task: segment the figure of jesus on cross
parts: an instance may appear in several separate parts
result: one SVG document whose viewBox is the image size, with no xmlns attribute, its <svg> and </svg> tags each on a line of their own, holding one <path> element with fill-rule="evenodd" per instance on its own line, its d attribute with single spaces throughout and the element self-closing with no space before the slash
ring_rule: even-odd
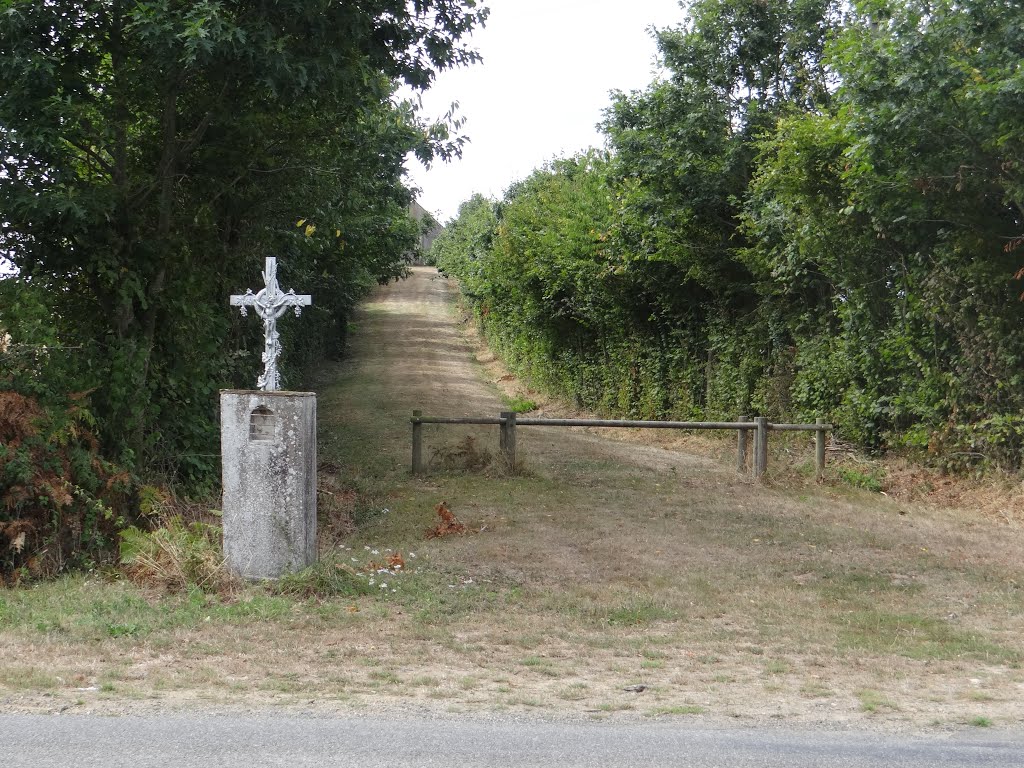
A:
<svg viewBox="0 0 1024 768">
<path fill-rule="evenodd" d="M 289 308 L 293 308 L 297 317 L 301 314 L 301 307 L 311 305 L 311 295 L 296 295 L 293 289 L 285 293 L 280 289 L 277 279 L 277 261 L 275 257 L 267 257 L 264 273 L 265 288 L 254 294 L 250 288 L 244 295 L 231 295 L 230 306 L 240 306 L 242 316 L 246 316 L 248 307 L 253 307 L 265 325 L 265 346 L 262 358 L 264 365 L 264 371 L 257 381 L 257 388 L 266 391 L 278 391 L 280 384 L 280 376 L 277 366 L 277 360 L 281 351 L 279 336 L 276 327 L 276 322 Z"/>
</svg>

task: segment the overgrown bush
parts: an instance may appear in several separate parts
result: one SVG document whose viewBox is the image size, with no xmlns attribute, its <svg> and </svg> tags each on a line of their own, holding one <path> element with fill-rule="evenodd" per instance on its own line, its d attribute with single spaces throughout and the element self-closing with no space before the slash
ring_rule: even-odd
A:
<svg viewBox="0 0 1024 768">
<path fill-rule="evenodd" d="M 693 0 L 682 25 L 657 33 L 668 75 L 645 90 L 614 96 L 603 126 L 609 150 L 556 161 L 511 187 L 500 201 L 474 196 L 433 246 L 436 262 L 460 282 L 493 348 L 523 377 L 594 411 L 649 418 L 732 418 L 745 413 L 781 420 L 828 419 L 841 439 L 872 451 L 912 451 L 951 471 L 1019 470 L 1024 462 L 1024 342 L 1021 288 L 1024 139 L 1019 113 L 1021 41 L 1018 4 L 911 0 L 805 0 L 763 4 L 731 0 Z"/>
<path fill-rule="evenodd" d="M 94 421 L 84 393 L 56 399 L 44 407 L 37 398 L 11 390 L 0 389 L 0 579 L 7 581 L 53 574 L 73 565 L 92 565 L 116 558 L 118 533 L 126 523 L 124 513 L 133 494 L 133 480 L 99 455 L 98 444 L 92 430 Z"/>
</svg>

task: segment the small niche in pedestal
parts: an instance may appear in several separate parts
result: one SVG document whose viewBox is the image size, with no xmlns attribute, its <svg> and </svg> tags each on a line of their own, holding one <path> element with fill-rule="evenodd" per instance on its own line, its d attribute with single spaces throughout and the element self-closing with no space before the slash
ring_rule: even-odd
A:
<svg viewBox="0 0 1024 768">
<path fill-rule="evenodd" d="M 277 418 L 273 411 L 262 404 L 252 411 L 250 418 L 249 431 L 249 437 L 250 441 L 259 441 L 268 442 L 277 440 Z"/>
</svg>

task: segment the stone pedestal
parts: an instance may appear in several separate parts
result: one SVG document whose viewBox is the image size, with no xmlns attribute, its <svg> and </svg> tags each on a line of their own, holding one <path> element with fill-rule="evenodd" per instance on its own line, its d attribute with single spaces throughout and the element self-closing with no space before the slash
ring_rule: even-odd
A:
<svg viewBox="0 0 1024 768">
<path fill-rule="evenodd" d="M 316 397 L 314 393 L 271 391 L 227 390 L 221 392 L 221 420 L 224 552 L 228 569 L 246 579 L 275 579 L 285 573 L 303 569 L 316 561 L 316 495 L 317 473 L 316 430 Z"/>
</svg>

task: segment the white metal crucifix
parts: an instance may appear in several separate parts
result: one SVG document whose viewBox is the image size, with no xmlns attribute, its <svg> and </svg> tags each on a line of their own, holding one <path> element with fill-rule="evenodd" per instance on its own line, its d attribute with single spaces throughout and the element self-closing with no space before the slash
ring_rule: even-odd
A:
<svg viewBox="0 0 1024 768">
<path fill-rule="evenodd" d="M 289 308 L 293 308 L 296 316 L 301 315 L 301 307 L 312 305 L 311 295 L 296 295 L 293 289 L 285 293 L 280 289 L 277 279 L 277 261 L 275 257 L 267 257 L 264 273 L 265 288 L 254 294 L 250 288 L 244 295 L 231 295 L 230 300 L 231 306 L 240 306 L 242 315 L 246 317 L 248 307 L 253 307 L 265 325 L 265 346 L 262 358 L 264 365 L 264 371 L 257 381 L 257 387 L 265 391 L 277 391 L 280 385 L 280 376 L 277 366 L 277 360 L 281 350 L 279 335 L 276 328 L 276 322 Z"/>
</svg>

